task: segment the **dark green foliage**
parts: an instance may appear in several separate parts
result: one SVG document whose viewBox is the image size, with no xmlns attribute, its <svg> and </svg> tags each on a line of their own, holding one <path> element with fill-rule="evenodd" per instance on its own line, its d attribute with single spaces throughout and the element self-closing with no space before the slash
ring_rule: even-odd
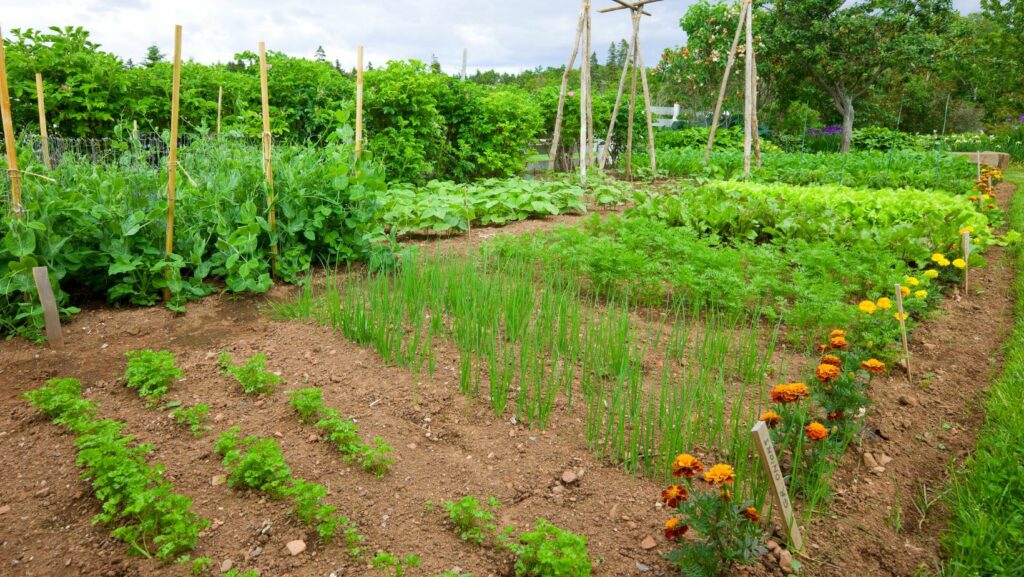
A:
<svg viewBox="0 0 1024 577">
<path fill-rule="evenodd" d="M 124 353 L 128 360 L 127 366 L 124 376 L 126 386 L 137 391 L 139 396 L 154 401 L 166 394 L 173 381 L 184 376 L 184 372 L 175 366 L 176 355 L 169 351 L 155 351 L 147 349 Z"/>
<path fill-rule="evenodd" d="M 534 530 L 521 533 L 517 538 L 509 543 L 509 548 L 516 555 L 515 572 L 516 577 L 588 577 L 591 573 L 591 562 L 587 549 L 587 538 L 558 527 L 543 519 L 537 519 Z"/>
</svg>

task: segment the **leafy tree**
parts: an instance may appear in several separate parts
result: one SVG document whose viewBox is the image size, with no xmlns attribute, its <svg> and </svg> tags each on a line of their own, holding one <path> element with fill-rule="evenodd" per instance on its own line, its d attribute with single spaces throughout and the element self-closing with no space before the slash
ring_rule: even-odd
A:
<svg viewBox="0 0 1024 577">
<path fill-rule="evenodd" d="M 161 52 L 158 46 L 154 44 L 147 48 L 147 52 L 142 62 L 143 66 L 150 68 L 159 63 L 166 61 L 166 55 Z"/>
</svg>

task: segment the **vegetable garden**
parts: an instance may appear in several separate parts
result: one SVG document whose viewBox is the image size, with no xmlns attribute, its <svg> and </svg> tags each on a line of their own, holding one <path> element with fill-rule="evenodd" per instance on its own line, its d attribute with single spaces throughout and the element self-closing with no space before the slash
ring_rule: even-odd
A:
<svg viewBox="0 0 1024 577">
<path fill-rule="evenodd" d="M 87 128 L 110 134 L 99 156 L 71 147 L 50 159 L 45 138 L 21 137 L 24 113 L 6 103 L 0 273 L 0 379 L 4 383 L 0 488 L 0 550 L 11 575 L 386 575 L 568 577 L 595 575 L 1012 575 L 1021 521 L 992 522 L 1021 494 L 1019 476 L 1006 471 L 1021 450 L 1000 440 L 1017 430 L 1011 403 L 1020 354 L 1012 302 L 1023 212 L 1014 193 L 1024 174 L 948 153 L 941 138 L 864 132 L 863 149 L 841 152 L 757 136 L 756 159 L 738 150 L 743 136 L 726 128 L 712 147 L 705 128 L 652 130 L 647 152 L 631 152 L 647 135 L 600 96 L 590 111 L 565 123 L 614 122 L 606 166 L 593 147 L 578 157 L 584 177 L 551 171 L 524 176 L 529 144 L 547 127 L 557 93 L 530 95 L 431 72 L 417 62 L 395 62 L 354 76 L 272 52 L 270 74 L 262 47 L 230 86 L 238 93 L 227 131 L 206 126 L 212 110 L 193 92 L 179 103 L 178 84 L 209 82 L 201 65 L 174 63 L 170 130 L 142 135 L 124 119 Z M 45 37 L 20 30 L 8 47 L 15 87 L 33 50 Z M 322 86 L 312 104 L 287 88 L 309 74 Z M 262 88 L 262 115 L 247 107 L 241 94 Z M 165 109 L 131 111 L 159 130 Z M 178 135 L 179 106 L 199 119 Z M 56 29 L 50 44 L 85 41 Z M 572 141 L 550 155 L 574 160 Z"/>
</svg>

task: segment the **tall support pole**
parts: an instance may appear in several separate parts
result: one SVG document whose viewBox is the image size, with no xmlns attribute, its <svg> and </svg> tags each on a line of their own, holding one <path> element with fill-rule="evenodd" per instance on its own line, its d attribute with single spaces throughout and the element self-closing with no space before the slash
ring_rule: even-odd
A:
<svg viewBox="0 0 1024 577">
<path fill-rule="evenodd" d="M 756 51 L 753 45 L 751 45 L 749 54 L 752 64 L 753 76 L 751 82 L 752 97 L 753 149 L 756 167 L 760 168 L 762 163 L 759 134 L 758 101 L 758 79 L 756 57 Z M 752 24 L 753 12 L 748 17 L 748 21 Z"/>
<path fill-rule="evenodd" d="M 165 251 L 168 256 L 173 255 L 174 225 L 174 219 L 176 196 L 176 184 L 179 110 L 180 99 L 181 49 L 182 39 L 182 25 L 175 25 L 174 54 L 172 77 L 172 91 L 169 152 L 168 163 L 168 198 L 167 221 L 165 244 Z M 169 287 L 164 287 L 163 296 L 165 301 L 170 300 L 171 296 Z M 165 278 L 169 281 L 172 274 L 171 268 L 165 268 Z"/>
<path fill-rule="evenodd" d="M 642 84 L 644 100 L 646 112 L 648 151 L 650 166 L 652 177 L 656 174 L 657 167 L 653 123 L 653 113 L 651 107 L 651 101 L 647 76 L 642 54 L 642 50 L 638 47 L 637 51 L 640 75 L 642 80 Z"/>
<path fill-rule="evenodd" d="M 603 170 L 605 166 L 620 106 L 631 61 L 634 47 L 631 41 L 630 43 L 624 61 L 616 98 L 612 112 L 606 137 L 599 161 L 599 170 Z M 638 33 L 635 29 L 639 22 L 638 20 L 634 20 L 634 37 Z"/>
<path fill-rule="evenodd" d="M 729 52 L 725 69 L 720 87 L 718 99 L 715 106 L 708 142 L 705 153 L 705 163 L 709 162 L 725 96 L 727 88 L 729 76 L 735 61 L 735 57 L 741 33 L 744 28 L 744 23 L 751 5 L 750 0 L 743 0 L 741 4 L 740 12 L 734 39 Z"/>
<path fill-rule="evenodd" d="M 579 48 L 580 40 L 583 28 L 584 16 L 581 12 L 571 54 L 568 64 L 563 73 L 559 94 L 559 98 L 551 147 L 549 153 L 549 157 L 552 168 L 555 168 L 560 141 L 562 124 L 566 92 L 569 76 L 573 68 Z"/>
<path fill-rule="evenodd" d="M 363 46 L 359 45 L 357 49 L 356 95 L 356 115 L 355 138 L 355 153 L 357 157 L 361 157 L 363 145 L 362 141 L 363 123 L 363 87 L 364 83 L 363 76 L 363 65 L 364 53 Z"/>
<path fill-rule="evenodd" d="M 263 131 L 263 164 L 267 187 L 268 222 L 271 236 L 271 264 L 272 276 L 276 278 L 278 250 L 278 245 L 276 233 L 275 197 L 273 180 L 272 157 L 272 147 L 269 105 L 269 97 L 265 43 L 261 41 L 259 45 L 259 56 Z"/>
<path fill-rule="evenodd" d="M 462 58 L 461 78 L 464 82 L 468 79 L 467 72 L 468 50 L 467 47 L 463 49 Z"/>
<path fill-rule="evenodd" d="M 41 73 L 36 72 L 35 76 L 37 96 L 37 104 L 38 108 L 42 156 L 44 165 L 48 170 L 53 168 L 51 163 L 45 105 L 45 98 Z"/>
<path fill-rule="evenodd" d="M 754 121 L 753 114 L 753 92 L 751 88 L 751 83 L 753 79 L 753 61 L 751 57 L 752 51 L 752 32 L 750 8 L 749 2 L 746 7 L 748 12 L 745 24 L 746 41 L 745 46 L 745 78 L 744 101 L 744 177 L 749 179 L 751 164 L 752 129 Z"/>
<path fill-rule="evenodd" d="M 23 213 L 20 174 L 18 168 L 12 113 L 9 96 L 8 80 L 6 70 L 5 53 L 2 34 L 0 32 L 0 117 L 1 115 L 8 166 L 7 172 L 11 182 L 12 210 L 17 218 L 23 218 Z"/>
<path fill-rule="evenodd" d="M 631 57 L 632 70 L 631 75 L 631 82 L 627 121 L 626 169 L 626 176 L 627 180 L 632 180 L 632 157 L 633 129 L 636 97 L 638 54 L 638 35 L 639 21 L 641 14 L 634 10 L 631 15 L 634 20 L 633 31 L 631 42 L 634 48 Z"/>
<path fill-rule="evenodd" d="M 219 85 L 218 90 L 217 107 L 216 130 L 216 134 L 218 137 L 221 131 L 222 121 L 222 107 L 223 87 Z"/>
<path fill-rule="evenodd" d="M 580 76 L 580 128 L 579 151 L 579 167 L 581 184 L 585 186 L 590 154 L 588 133 L 589 123 L 590 59 L 590 0 L 583 0 L 583 16 L 582 39 L 583 45 Z"/>
</svg>

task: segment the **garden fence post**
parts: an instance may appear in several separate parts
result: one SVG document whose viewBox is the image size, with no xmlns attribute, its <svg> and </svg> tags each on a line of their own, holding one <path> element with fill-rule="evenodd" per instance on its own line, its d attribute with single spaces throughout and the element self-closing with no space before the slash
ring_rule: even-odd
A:
<svg viewBox="0 0 1024 577">
<path fill-rule="evenodd" d="M 0 116 L 2 116 L 2 122 L 8 166 L 7 172 L 11 182 L 12 208 L 16 218 L 23 218 L 23 213 L 20 175 L 18 167 L 11 106 L 9 96 L 8 82 L 6 69 L 5 54 L 2 33 L 0 31 Z"/>
<path fill-rule="evenodd" d="M 363 147 L 362 144 L 363 122 L 363 87 L 364 83 L 363 72 L 364 50 L 361 44 L 357 49 L 356 93 L 355 143 L 354 144 L 356 157 L 361 157 Z"/>
<path fill-rule="evenodd" d="M 906 325 L 906 313 L 904 312 L 902 287 L 898 282 L 895 286 L 895 296 L 897 307 L 897 317 L 900 330 L 908 381 L 912 382 L 911 361 L 908 340 Z"/>
<path fill-rule="evenodd" d="M 175 41 L 172 80 L 172 92 L 169 153 L 168 162 L 168 201 L 165 252 L 168 257 L 173 254 L 175 199 L 175 192 L 177 165 L 178 131 L 180 96 L 181 53 L 182 33 L 182 25 L 175 25 Z M 171 300 L 170 286 L 164 286 L 163 295 L 165 301 Z M 169 285 L 172 274 L 170 267 L 164 269 L 165 279 Z"/>
<path fill-rule="evenodd" d="M 46 116 L 43 83 L 41 73 L 35 74 L 39 120 L 41 143 L 41 151 L 44 166 L 48 169 L 54 168 L 51 163 Z"/>
<path fill-rule="evenodd" d="M 259 44 L 259 55 L 262 113 L 263 132 L 262 136 L 263 156 L 263 165 L 267 188 L 268 221 L 271 238 L 271 274 L 274 279 L 277 275 L 277 268 L 278 246 L 276 235 L 275 199 L 272 162 L 271 136 L 266 52 L 265 44 L 262 40 Z"/>
</svg>

